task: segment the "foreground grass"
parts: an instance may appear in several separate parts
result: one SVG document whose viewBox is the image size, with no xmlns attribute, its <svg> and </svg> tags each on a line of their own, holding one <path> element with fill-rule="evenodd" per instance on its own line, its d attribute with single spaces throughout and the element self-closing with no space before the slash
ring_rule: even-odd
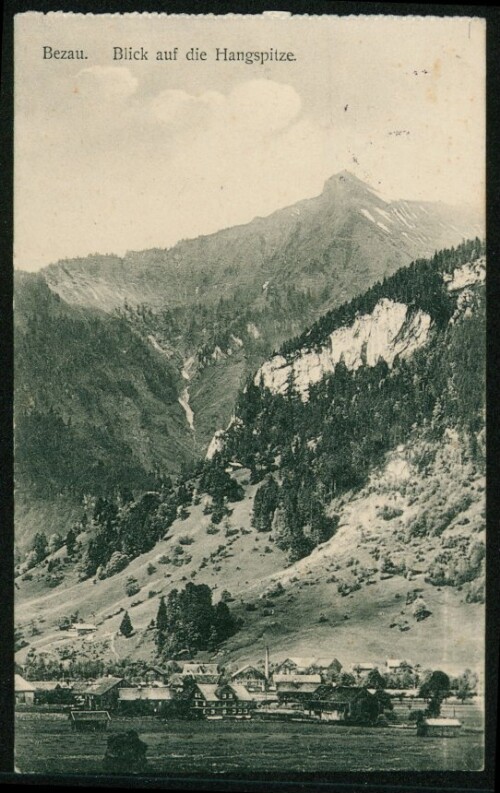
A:
<svg viewBox="0 0 500 793">
<path fill-rule="evenodd" d="M 19 714 L 16 720 L 16 762 L 20 771 L 28 773 L 100 774 L 109 733 L 134 728 L 148 747 L 148 773 L 162 775 L 169 774 L 278 772 L 282 773 L 393 770 L 479 770 L 483 763 L 483 735 L 479 732 L 465 732 L 454 738 L 417 738 L 413 729 L 351 727 L 302 723 L 219 722 L 177 722 L 162 723 L 152 718 L 114 718 L 107 733 L 72 733 L 66 717 L 55 714 Z"/>
</svg>

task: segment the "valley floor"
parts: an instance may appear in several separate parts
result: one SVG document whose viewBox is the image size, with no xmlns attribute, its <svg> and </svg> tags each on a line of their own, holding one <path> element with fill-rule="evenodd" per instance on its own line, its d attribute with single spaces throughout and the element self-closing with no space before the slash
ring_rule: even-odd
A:
<svg viewBox="0 0 500 793">
<path fill-rule="evenodd" d="M 182 775 L 243 773 L 248 775 L 275 772 L 286 774 L 308 773 L 323 774 L 340 771 L 357 771 L 408 770 L 417 771 L 480 770 L 483 764 L 483 734 L 480 728 L 481 716 L 474 705 L 464 705 L 471 712 L 460 735 L 452 738 L 417 738 L 414 728 L 401 725 L 386 728 L 300 723 L 215 722 L 173 721 L 162 723 L 152 718 L 114 718 L 108 733 L 72 733 L 66 716 L 61 714 L 16 714 L 16 761 L 19 771 L 26 773 L 102 774 L 102 762 L 109 734 L 133 728 L 147 745 L 148 773 L 155 775 L 178 774 Z"/>
</svg>

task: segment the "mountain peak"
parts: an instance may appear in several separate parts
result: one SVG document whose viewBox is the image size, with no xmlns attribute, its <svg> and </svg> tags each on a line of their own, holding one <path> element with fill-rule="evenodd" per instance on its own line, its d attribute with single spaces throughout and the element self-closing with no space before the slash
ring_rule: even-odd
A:
<svg viewBox="0 0 500 793">
<path fill-rule="evenodd" d="M 347 170 L 343 170 L 333 175 L 326 180 L 324 186 L 324 190 L 341 185 L 362 188 L 365 190 L 373 190 L 373 188 L 367 183 L 360 179 L 351 172 Z"/>
</svg>

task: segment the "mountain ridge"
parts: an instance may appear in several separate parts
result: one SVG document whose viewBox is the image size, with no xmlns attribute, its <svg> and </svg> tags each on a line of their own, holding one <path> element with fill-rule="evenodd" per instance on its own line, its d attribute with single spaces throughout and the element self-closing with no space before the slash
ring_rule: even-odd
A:
<svg viewBox="0 0 500 793">
<path fill-rule="evenodd" d="M 292 376 L 284 393 L 274 393 L 262 383 L 249 382 L 238 396 L 234 419 L 217 454 L 176 482 L 131 502 L 109 497 L 96 503 L 88 519 L 80 521 L 76 555 L 69 559 L 64 545 L 31 568 L 18 568 L 18 628 L 36 651 L 66 652 L 70 646 L 57 630 L 58 621 L 77 606 L 86 620 L 93 612 L 98 630 L 93 652 L 150 660 L 154 654 L 154 620 L 159 598 L 190 580 L 207 584 L 218 599 L 229 588 L 235 614 L 244 621 L 240 631 L 223 643 L 215 657 L 222 660 L 256 660 L 267 643 L 274 655 L 326 651 L 333 645 L 342 663 L 388 655 L 387 645 L 399 656 L 456 670 L 481 663 L 484 619 L 485 502 L 484 497 L 484 243 L 474 240 L 409 266 L 321 318 L 314 326 L 286 344 L 289 362 L 385 300 L 403 299 L 408 307 L 426 312 L 431 319 L 428 338 L 406 358 L 396 355 L 390 368 L 386 360 L 364 361 L 350 370 L 344 361 L 308 387 L 309 400 L 301 400 Z M 116 635 L 124 610 L 128 610 L 136 632 L 130 640 Z M 415 599 L 425 601 L 424 619 L 414 609 Z M 125 554 L 125 569 L 116 570 L 116 554 Z M 40 634 L 28 634 L 33 619 Z M 135 584 L 131 595 L 126 588 L 131 577 Z"/>
<path fill-rule="evenodd" d="M 385 270 L 377 272 L 378 276 L 406 262 L 480 233 L 478 218 L 466 218 L 466 211 L 428 202 L 387 202 L 380 198 L 371 187 L 347 172 L 342 172 L 326 180 L 323 191 L 317 196 L 277 210 L 267 217 L 257 217 L 247 223 L 179 242 L 172 247 L 129 252 L 122 257 L 112 255 L 78 258 L 52 264 L 41 270 L 51 289 L 69 302 L 80 302 L 85 305 L 96 305 L 108 311 L 123 305 L 124 300 L 152 305 L 178 305 L 191 302 L 192 296 L 184 291 L 180 275 L 196 290 L 205 289 L 205 298 L 215 299 L 207 290 L 211 287 L 235 289 L 241 284 L 252 285 L 260 284 L 287 265 L 287 251 L 293 242 L 294 257 L 320 257 L 335 236 L 352 237 L 352 226 L 362 222 L 363 232 L 375 238 L 375 247 L 382 246 Z M 389 215 L 392 236 L 398 235 L 398 243 L 389 239 L 381 226 L 384 216 L 369 222 L 367 217 L 350 218 L 352 212 L 361 201 Z M 403 216 L 406 206 L 420 208 L 419 217 Z M 358 257 L 365 258 L 366 242 L 359 239 L 356 244 Z M 176 285 L 171 289 L 158 277 L 167 274 Z M 196 264 L 202 262 L 205 279 L 196 278 Z M 250 280 L 244 269 L 251 264 L 255 272 Z M 100 278 L 97 291 L 88 277 Z M 429 208 L 433 208 L 438 218 L 431 222 Z M 462 218 L 458 228 L 451 220 L 458 217 Z M 108 281 L 112 270 L 116 270 L 112 284 Z M 416 220 L 420 225 L 419 232 L 414 229 Z M 214 283 L 207 283 L 207 273 Z M 301 230 L 305 222 L 309 227 Z"/>
</svg>

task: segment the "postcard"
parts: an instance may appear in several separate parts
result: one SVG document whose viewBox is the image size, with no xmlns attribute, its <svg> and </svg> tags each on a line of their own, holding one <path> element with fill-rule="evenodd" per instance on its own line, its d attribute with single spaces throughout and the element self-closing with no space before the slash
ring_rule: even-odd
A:
<svg viewBox="0 0 500 793">
<path fill-rule="evenodd" d="M 177 778 L 266 777 L 327 779 L 339 772 L 471 772 L 485 768 L 485 275 L 485 19 L 468 16 L 300 15 L 277 12 L 249 15 L 83 14 L 19 12 L 14 19 L 15 689 L 15 763 L 21 774 Z"/>
</svg>

